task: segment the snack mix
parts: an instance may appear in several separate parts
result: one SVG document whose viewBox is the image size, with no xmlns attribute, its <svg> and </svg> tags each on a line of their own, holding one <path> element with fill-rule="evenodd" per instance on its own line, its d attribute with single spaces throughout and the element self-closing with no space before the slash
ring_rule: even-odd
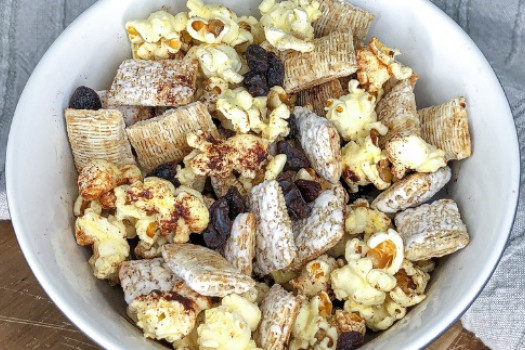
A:
<svg viewBox="0 0 525 350">
<path fill-rule="evenodd" d="M 365 332 L 386 330 L 405 316 L 409 309 L 425 300 L 427 287 L 436 259 L 466 247 L 470 239 L 455 202 L 450 199 L 431 200 L 452 178 L 450 163 L 472 155 L 465 98 L 456 96 L 444 104 L 417 110 L 414 90 L 419 75 L 396 59 L 400 51 L 389 48 L 375 37 L 365 41 L 374 15 L 341 0 L 263 0 L 259 7 L 260 16 L 238 15 L 222 4 L 208 4 L 200 0 L 187 0 L 187 12 L 173 14 L 163 10 L 126 23 L 133 58 L 122 62 L 109 89 L 100 92 L 81 86 L 73 94 L 65 114 L 67 131 L 77 171 L 79 195 L 73 206 L 77 244 L 91 246 L 93 254 L 89 261 L 95 277 L 122 287 L 129 317 L 147 337 L 182 350 L 308 349 L 323 350 L 356 349 L 364 343 Z"/>
</svg>

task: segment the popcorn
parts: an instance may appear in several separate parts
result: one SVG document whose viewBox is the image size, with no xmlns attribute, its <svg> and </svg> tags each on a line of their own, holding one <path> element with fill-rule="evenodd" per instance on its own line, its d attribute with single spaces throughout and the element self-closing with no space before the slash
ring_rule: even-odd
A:
<svg viewBox="0 0 525 350">
<path fill-rule="evenodd" d="M 312 23 L 322 15 L 319 9 L 319 4 L 317 1 L 295 0 L 288 0 L 277 3 L 273 0 L 263 0 L 259 7 L 262 16 L 260 22 L 263 26 L 266 38 L 270 44 L 280 51 L 293 50 L 303 52 L 309 52 L 314 50 L 314 44 L 310 42 L 314 37 L 314 30 Z"/>
<path fill-rule="evenodd" d="M 272 157 L 270 161 L 266 164 L 265 171 L 264 180 L 275 180 L 283 170 L 286 164 L 287 158 L 288 157 L 284 154 L 279 154 L 274 157 Z"/>
<path fill-rule="evenodd" d="M 264 30 L 262 26 L 259 21 L 255 17 L 251 16 L 240 16 L 238 20 L 239 26 L 244 29 L 249 31 L 252 35 L 253 39 L 253 43 L 254 43 L 259 45 L 265 41 L 265 37 Z"/>
<path fill-rule="evenodd" d="M 395 57 L 401 53 L 397 50 L 388 48 L 381 43 L 377 38 L 373 37 L 369 42 L 368 46 L 356 50 L 356 55 L 358 66 L 357 76 L 360 84 L 370 93 L 376 95 L 379 99 L 383 94 L 383 86 L 390 78 L 394 78 L 398 80 L 402 80 L 411 77 L 413 73 L 412 69 L 401 64 L 395 61 Z"/>
<path fill-rule="evenodd" d="M 368 306 L 357 303 L 352 300 L 345 301 L 345 310 L 358 313 L 365 321 L 367 327 L 374 331 L 384 330 L 389 328 L 396 321 L 403 318 L 406 314 L 406 308 L 402 307 L 391 299 L 392 298 L 387 297 L 384 303 L 373 306 Z"/>
<path fill-rule="evenodd" d="M 420 137 L 416 135 L 410 135 L 390 143 L 389 146 L 388 153 L 392 161 L 402 167 L 415 170 L 417 172 L 434 172 L 446 165 L 444 158 L 444 151 L 440 150 L 433 146 L 427 143 Z"/>
<path fill-rule="evenodd" d="M 329 298 L 326 293 L 322 292 L 317 296 L 313 297 L 310 301 L 303 301 L 292 329 L 292 338 L 289 347 L 290 350 L 310 349 L 335 350 L 337 345 L 338 333 L 337 327 L 329 323 L 327 319 L 331 312 L 332 306 Z"/>
<path fill-rule="evenodd" d="M 255 343 L 251 338 L 251 332 L 256 329 L 261 319 L 261 312 L 258 306 L 239 296 L 233 294 L 222 299 L 221 305 L 205 311 L 205 322 L 198 327 L 198 340 L 199 348 L 204 350 L 213 349 L 224 350 L 237 349 L 242 350 L 257 349 Z"/>
<path fill-rule="evenodd" d="M 206 177 L 197 175 L 191 167 L 184 167 L 183 169 L 181 165 L 177 165 L 176 170 L 176 178 L 182 186 L 188 187 L 193 189 L 199 193 L 203 191 L 206 183 Z"/>
<path fill-rule="evenodd" d="M 349 260 L 347 265 L 339 269 L 334 270 L 331 274 L 331 285 L 337 298 L 341 300 L 352 300 L 360 304 L 367 306 L 382 304 L 386 297 L 386 293 L 393 289 L 396 284 L 395 278 L 384 271 L 373 269 L 373 264 L 371 259 L 367 258 L 362 258 L 357 260 Z"/>
<path fill-rule="evenodd" d="M 187 14 L 183 12 L 174 16 L 164 11 L 153 12 L 146 20 L 127 21 L 126 26 L 131 44 L 134 59 L 154 60 L 174 58 L 176 53 L 178 53 L 182 47 L 181 32 L 185 29 L 187 21 Z"/>
<path fill-rule="evenodd" d="M 356 260 L 363 258 L 365 258 L 368 251 L 368 247 L 364 241 L 358 238 L 352 238 L 346 242 L 344 254 L 347 261 Z"/>
<path fill-rule="evenodd" d="M 359 82 L 356 80 L 351 80 L 348 85 L 349 94 L 343 96 L 338 99 L 328 99 L 326 110 L 326 118 L 334 124 L 345 141 L 356 141 L 367 137 L 372 129 L 376 129 L 382 135 L 386 134 L 388 130 L 384 125 L 377 121 L 377 115 L 375 111 L 376 101 L 376 97 L 369 93 L 363 89 L 358 88 Z"/>
<path fill-rule="evenodd" d="M 401 267 L 404 257 L 404 245 L 403 240 L 399 234 L 393 229 L 388 229 L 388 232 L 379 232 L 370 237 L 367 242 L 368 250 L 366 256 L 371 259 L 375 269 L 379 269 L 384 271 L 393 276 Z"/>
<path fill-rule="evenodd" d="M 216 106 L 217 110 L 221 112 L 221 118 L 223 126 L 228 129 L 243 133 L 247 133 L 253 131 L 269 141 L 274 141 L 279 137 L 286 137 L 289 133 L 289 129 L 287 120 L 290 116 L 290 111 L 288 107 L 285 103 L 288 97 L 285 91 L 281 87 L 277 86 L 271 89 L 267 97 L 261 97 L 253 98 L 245 88 L 238 88 L 234 90 L 227 90 L 218 98 Z"/>
<path fill-rule="evenodd" d="M 222 5 L 216 4 L 209 5 L 205 4 L 200 0 L 188 0 L 187 6 L 190 10 L 189 17 L 186 27 L 188 34 L 193 38 L 199 41 L 210 44 L 226 43 L 232 47 L 245 43 L 253 43 L 253 36 L 249 30 L 239 26 L 237 15 L 228 8 Z"/>
<path fill-rule="evenodd" d="M 379 210 L 366 207 L 357 207 L 355 208 L 351 207 L 346 211 L 345 224 L 345 233 L 352 235 L 358 235 L 364 233 L 366 237 L 365 240 L 371 235 L 378 232 L 385 232 L 391 225 L 391 219 Z"/>
<path fill-rule="evenodd" d="M 74 203 L 73 208 L 73 213 L 75 217 L 78 217 L 83 216 L 86 209 L 92 209 L 95 213 L 99 215 L 101 214 L 103 209 L 101 204 L 97 201 L 90 201 L 86 200 L 80 196 L 78 196 Z"/>
<path fill-rule="evenodd" d="M 364 186 L 373 183 L 377 188 L 382 190 L 389 187 L 391 179 L 382 177 L 379 167 L 383 162 L 387 161 L 387 156 L 381 150 L 373 141 L 370 135 L 364 139 L 357 141 L 351 141 L 345 145 L 341 151 L 343 171 L 342 176 L 352 192 L 358 192 L 360 186 Z M 384 180 L 389 180 L 388 182 Z"/>
<path fill-rule="evenodd" d="M 194 327 L 197 313 L 200 311 L 194 301 L 189 298 L 180 295 L 175 292 L 157 292 L 155 291 L 147 295 L 138 297 L 132 301 L 128 310 L 136 320 L 137 325 L 144 331 L 144 337 L 161 340 L 163 339 L 169 342 L 174 342 L 181 339 L 190 333 Z"/>
<path fill-rule="evenodd" d="M 200 68 L 205 77 L 209 78 L 214 77 L 218 77 L 231 84 L 237 84 L 243 81 L 243 77 L 240 73 L 243 66 L 240 58 L 235 50 L 230 46 L 223 44 L 216 45 L 208 44 L 200 44 L 202 45 L 192 48 L 188 54 L 190 56 L 196 55 L 195 56 L 199 62 Z"/>
<path fill-rule="evenodd" d="M 126 260 L 129 255 L 130 249 L 129 245 L 126 239 L 126 229 L 122 223 L 117 221 L 111 216 L 107 219 L 101 216 L 91 209 L 86 209 L 83 216 L 78 218 L 75 223 L 75 234 L 76 240 L 79 245 L 91 245 L 93 249 L 93 256 L 89 259 L 89 263 L 93 269 L 96 278 L 114 281 L 118 280 L 118 272 L 120 263 Z"/>
<path fill-rule="evenodd" d="M 208 176 L 210 175 L 222 178 L 232 175 L 234 170 L 238 171 L 242 176 L 254 179 L 268 155 L 268 145 L 266 141 L 254 135 L 236 135 L 226 140 L 215 140 L 211 142 L 204 138 L 202 133 L 191 133 L 187 135 L 187 144 L 196 149 L 186 157 L 184 161 L 197 175 Z"/>
<path fill-rule="evenodd" d="M 330 273 L 337 267 L 337 263 L 335 259 L 327 256 L 328 255 L 324 255 L 306 264 L 299 276 L 290 281 L 290 285 L 297 290 L 298 294 L 311 298 L 321 292 L 329 293 L 330 287 Z"/>
<path fill-rule="evenodd" d="M 157 234 L 164 235 L 174 234 L 173 241 L 177 243 L 188 242 L 190 233 L 200 233 L 205 230 L 209 222 L 209 212 L 203 201 L 202 197 L 191 193 L 189 189 L 177 192 L 172 184 L 168 181 L 150 176 L 142 182 L 137 182 L 130 186 L 121 186 L 115 189 L 117 211 L 116 215 L 119 220 L 132 218 L 137 220 L 136 227 L 137 233 L 145 243 L 152 244 Z"/>
<path fill-rule="evenodd" d="M 389 294 L 393 301 L 404 307 L 411 307 L 423 301 L 426 297 L 424 293 L 428 282 L 430 278 L 429 274 L 420 269 L 411 262 L 405 259 L 400 270 L 394 275 L 397 281 L 397 285 Z"/>
</svg>

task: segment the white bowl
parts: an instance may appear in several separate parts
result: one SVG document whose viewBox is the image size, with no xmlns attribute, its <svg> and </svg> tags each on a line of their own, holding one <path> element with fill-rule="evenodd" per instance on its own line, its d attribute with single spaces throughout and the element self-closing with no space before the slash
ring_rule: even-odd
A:
<svg viewBox="0 0 525 350">
<path fill-rule="evenodd" d="M 73 90 L 82 84 L 97 89 L 107 88 L 120 62 L 131 54 L 124 26 L 125 20 L 141 18 L 167 4 L 174 11 L 184 10 L 184 1 L 162 0 L 101 0 L 76 20 L 51 47 L 33 73 L 20 99 L 10 132 L 6 169 L 8 198 L 14 227 L 21 247 L 35 275 L 51 298 L 73 323 L 101 346 L 110 349 L 147 349 L 162 348 L 160 344 L 144 339 L 141 332 L 127 320 L 121 291 L 95 279 L 87 261 L 92 252 L 76 245 L 73 235 L 72 203 L 77 195 L 76 174 L 66 136 L 63 111 Z M 457 201 L 471 235 L 471 243 L 467 248 L 446 259 L 433 275 L 427 300 L 410 311 L 404 319 L 369 343 L 365 348 L 384 349 L 414 349 L 424 347 L 458 319 L 480 292 L 492 273 L 504 248 L 514 218 L 519 186 L 519 155 L 516 131 L 507 101 L 493 71 L 477 47 L 455 23 L 427 0 L 354 0 L 355 5 L 363 7 L 377 15 L 371 31 L 391 47 L 401 48 L 403 61 L 421 75 L 416 90 L 419 107 L 442 103 L 461 94 L 468 100 L 474 152 L 471 158 L 453 165 L 454 179 L 448 188 L 448 194 Z M 256 13 L 258 0 L 224 0 L 224 4 L 241 14 Z"/>
</svg>

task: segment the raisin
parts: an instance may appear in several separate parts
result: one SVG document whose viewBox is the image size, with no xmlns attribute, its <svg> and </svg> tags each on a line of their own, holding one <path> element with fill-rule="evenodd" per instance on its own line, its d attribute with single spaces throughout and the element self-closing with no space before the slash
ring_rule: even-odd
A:
<svg viewBox="0 0 525 350">
<path fill-rule="evenodd" d="M 94 90 L 84 86 L 81 86 L 76 89 L 72 95 L 69 101 L 69 108 L 76 109 L 100 110 L 102 107 L 101 101 L 98 95 Z"/>
<path fill-rule="evenodd" d="M 211 224 L 208 227 L 202 234 L 203 241 L 205 246 L 211 249 L 217 249 L 221 247 L 226 243 L 227 237 L 222 236 Z"/>
<path fill-rule="evenodd" d="M 219 233 L 227 238 L 230 235 L 232 226 L 232 220 L 230 220 L 229 213 L 230 211 L 227 199 L 223 198 L 214 202 L 210 209 L 211 215 L 211 223 L 213 226 Z"/>
<path fill-rule="evenodd" d="M 244 85 L 252 96 L 255 97 L 266 96 L 269 90 L 268 85 L 266 78 L 263 73 L 258 73 L 254 71 L 250 71 L 244 75 Z"/>
<path fill-rule="evenodd" d="M 294 114 L 291 114 L 288 120 L 288 123 L 290 131 L 288 135 L 288 138 L 291 139 L 298 139 L 299 137 L 299 129 L 296 118 Z"/>
<path fill-rule="evenodd" d="M 161 165 L 153 170 L 147 174 L 147 177 L 156 177 L 170 181 L 175 187 L 179 187 L 180 186 L 180 182 L 175 178 L 176 170 L 175 172 L 174 164 L 163 164 L 165 165 Z"/>
<path fill-rule="evenodd" d="M 361 333 L 357 332 L 345 332 L 340 335 L 338 339 L 337 344 L 336 350 L 353 350 L 358 348 L 362 345 L 364 341 L 364 337 Z"/>
<path fill-rule="evenodd" d="M 229 187 L 229 189 L 224 198 L 225 198 L 228 204 L 229 208 L 229 216 L 231 220 L 234 220 L 240 213 L 244 213 L 248 211 L 243 197 L 235 186 Z"/>
<path fill-rule="evenodd" d="M 190 236 L 190 242 L 196 245 L 205 246 L 207 246 L 204 239 L 203 234 L 198 234 L 192 233 Z"/>
<path fill-rule="evenodd" d="M 289 216 L 290 216 L 291 220 L 295 221 L 307 218 L 311 215 L 311 208 L 307 204 L 303 198 L 299 189 L 293 182 L 284 180 L 279 182 L 280 187 L 281 186 L 285 199 Z"/>
<path fill-rule="evenodd" d="M 281 60 L 273 53 L 268 53 L 268 59 L 269 67 L 266 73 L 266 77 L 268 84 L 269 88 L 276 86 L 282 86 L 284 79 L 284 66 Z"/>
<path fill-rule="evenodd" d="M 296 172 L 292 171 L 284 171 L 278 175 L 277 179 L 276 179 L 278 182 L 286 180 L 286 181 L 293 182 L 293 179 L 296 174 Z"/>
<path fill-rule="evenodd" d="M 286 154 L 287 158 L 284 170 L 298 170 L 302 168 L 306 168 L 310 167 L 310 162 L 303 152 L 299 150 L 294 147 L 289 143 L 285 141 L 279 141 L 277 144 L 277 152 L 280 154 Z"/>
<path fill-rule="evenodd" d="M 245 54 L 248 65 L 250 70 L 261 73 L 265 73 L 269 68 L 268 56 L 268 52 L 258 45 L 252 43 L 247 49 Z"/>
<path fill-rule="evenodd" d="M 310 203 L 314 201 L 320 194 L 322 190 L 321 184 L 317 182 L 313 181 L 300 179 L 295 182 L 296 185 L 299 189 L 302 195 L 306 202 Z"/>
</svg>

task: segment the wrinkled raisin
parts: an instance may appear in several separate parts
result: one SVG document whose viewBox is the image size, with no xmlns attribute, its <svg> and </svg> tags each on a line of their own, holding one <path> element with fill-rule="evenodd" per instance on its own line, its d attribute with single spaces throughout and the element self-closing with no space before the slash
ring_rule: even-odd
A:
<svg viewBox="0 0 525 350">
<path fill-rule="evenodd" d="M 268 52 L 258 45 L 252 43 L 247 49 L 245 54 L 248 65 L 250 70 L 261 73 L 265 73 L 269 67 L 268 56 Z"/>
<path fill-rule="evenodd" d="M 227 237 L 231 234 L 232 222 L 229 216 L 230 209 L 227 200 L 224 198 L 214 202 L 210 209 L 211 215 L 211 222 L 214 228 L 222 235 Z"/>
<path fill-rule="evenodd" d="M 266 73 L 266 77 L 268 84 L 269 88 L 276 86 L 282 86 L 284 79 L 284 66 L 282 62 L 275 54 L 270 52 L 268 55 L 268 59 L 269 67 Z"/>
<path fill-rule="evenodd" d="M 268 85 L 266 78 L 263 73 L 258 73 L 254 71 L 250 71 L 244 75 L 244 85 L 252 96 L 255 97 L 266 96 L 269 90 Z"/>
<path fill-rule="evenodd" d="M 235 186 L 229 187 L 229 189 L 224 198 L 225 198 L 228 204 L 229 208 L 229 216 L 231 220 L 234 220 L 240 213 L 244 213 L 248 211 L 243 197 Z"/>
<path fill-rule="evenodd" d="M 285 171 L 279 174 L 276 180 L 279 182 L 282 181 L 287 180 L 285 181 L 293 182 L 293 179 L 296 174 L 296 172 L 294 171 L 292 171 L 288 170 L 290 171 Z"/>
<path fill-rule="evenodd" d="M 361 333 L 357 332 L 345 332 L 340 335 L 338 339 L 337 344 L 336 350 L 353 350 L 358 348 L 362 345 L 364 341 L 364 337 Z"/>
<path fill-rule="evenodd" d="M 303 152 L 299 150 L 294 147 L 289 143 L 285 141 L 279 141 L 277 144 L 277 150 L 279 154 L 286 154 L 287 158 L 284 170 L 298 170 L 302 168 L 306 168 L 310 167 L 310 162 Z"/>
<path fill-rule="evenodd" d="M 291 139 L 298 139 L 299 135 L 299 127 L 298 127 L 296 118 L 294 114 L 291 114 L 288 120 L 288 123 L 290 131 L 288 135 L 288 138 Z"/>
<path fill-rule="evenodd" d="M 180 186 L 180 182 L 175 178 L 176 170 L 175 172 L 174 164 L 163 164 L 153 170 L 147 174 L 147 177 L 156 177 L 164 179 L 169 181 L 176 187 Z"/>
<path fill-rule="evenodd" d="M 306 202 L 310 203 L 314 201 L 320 195 L 322 188 L 320 183 L 313 181 L 300 179 L 295 182 L 296 185 L 299 189 L 302 195 Z"/>
<path fill-rule="evenodd" d="M 81 86 L 76 89 L 72 95 L 69 101 L 69 108 L 76 109 L 100 110 L 102 107 L 101 101 L 98 95 L 94 90 L 84 86 Z"/>
<path fill-rule="evenodd" d="M 232 226 L 232 222 L 229 216 L 229 207 L 225 198 L 215 201 L 210 208 L 210 223 L 202 235 L 205 244 L 208 248 L 215 249 L 222 247 L 230 235 Z"/>
<path fill-rule="evenodd" d="M 284 180 L 279 182 L 280 187 L 281 186 L 285 199 L 289 216 L 290 216 L 291 220 L 295 221 L 307 218 L 311 215 L 311 208 L 307 204 L 303 198 L 299 189 L 293 182 Z"/>
</svg>

